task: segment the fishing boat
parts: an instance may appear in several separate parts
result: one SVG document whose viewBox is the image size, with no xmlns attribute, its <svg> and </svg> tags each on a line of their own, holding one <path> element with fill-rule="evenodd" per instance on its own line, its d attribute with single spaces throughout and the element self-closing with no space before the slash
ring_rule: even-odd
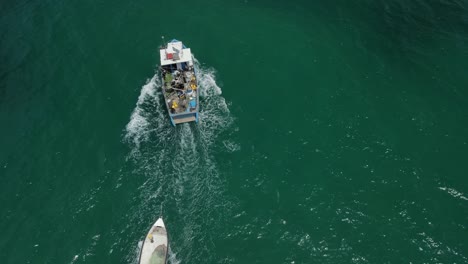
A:
<svg viewBox="0 0 468 264">
<path fill-rule="evenodd" d="M 174 39 L 160 48 L 160 67 L 162 82 L 162 90 L 166 106 L 172 125 L 189 122 L 198 122 L 199 96 L 198 86 L 193 61 L 193 57 L 190 48 L 188 48 L 180 41 Z"/>
<path fill-rule="evenodd" d="M 168 249 L 168 241 L 167 232 L 162 218 L 159 218 L 153 225 L 149 231 L 144 241 L 140 253 L 139 264 L 166 264 L 167 255 Z"/>
</svg>

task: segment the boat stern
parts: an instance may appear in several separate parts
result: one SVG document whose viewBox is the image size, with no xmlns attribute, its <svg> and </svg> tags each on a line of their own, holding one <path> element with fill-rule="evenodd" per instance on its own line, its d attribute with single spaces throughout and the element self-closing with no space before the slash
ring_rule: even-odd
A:
<svg viewBox="0 0 468 264">
<path fill-rule="evenodd" d="M 194 112 L 196 113 L 177 114 L 179 115 L 171 115 L 171 122 L 174 127 L 177 123 L 178 124 L 189 122 L 197 122 L 198 120 L 198 112 Z"/>
</svg>

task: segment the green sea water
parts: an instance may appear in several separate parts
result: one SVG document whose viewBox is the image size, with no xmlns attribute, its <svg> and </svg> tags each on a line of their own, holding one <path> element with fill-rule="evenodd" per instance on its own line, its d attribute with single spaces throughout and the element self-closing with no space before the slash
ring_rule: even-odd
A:
<svg viewBox="0 0 468 264">
<path fill-rule="evenodd" d="M 468 0 L 265 1 L 261 0 L 139 1 L 7 0 L 0 2 L 0 252 L 0 263 L 137 263 L 141 241 L 152 224 L 162 213 L 168 230 L 170 243 L 169 263 L 468 263 Z M 182 40 L 195 54 L 201 94 L 200 122 L 172 127 L 165 111 L 157 74 L 161 36 Z"/>
</svg>

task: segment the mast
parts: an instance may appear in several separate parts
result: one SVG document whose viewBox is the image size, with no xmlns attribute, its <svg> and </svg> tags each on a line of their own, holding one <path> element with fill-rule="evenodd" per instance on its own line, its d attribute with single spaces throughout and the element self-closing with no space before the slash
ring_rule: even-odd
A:
<svg viewBox="0 0 468 264">
<path fill-rule="evenodd" d="M 162 36 L 161 37 L 163 44 L 161 47 L 161 49 L 166 49 L 167 48 L 167 44 L 165 40 L 165 38 L 166 37 Z"/>
</svg>

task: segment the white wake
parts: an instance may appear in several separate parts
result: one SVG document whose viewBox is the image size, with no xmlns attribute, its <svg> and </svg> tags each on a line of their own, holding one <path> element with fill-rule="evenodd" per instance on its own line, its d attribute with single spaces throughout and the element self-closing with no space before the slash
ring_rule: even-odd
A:
<svg viewBox="0 0 468 264">
<path fill-rule="evenodd" d="M 169 217 L 177 219 L 178 230 L 170 234 L 179 241 L 177 247 L 173 246 L 170 256 L 170 263 L 180 263 L 175 257 L 176 253 L 192 260 L 196 259 L 201 254 L 206 255 L 207 252 L 193 251 L 195 241 L 202 240 L 209 244 L 212 239 L 210 232 L 204 232 L 205 227 L 219 225 L 221 216 L 217 210 L 223 210 L 225 216 L 231 205 L 229 200 L 224 194 L 224 181 L 218 168 L 214 153 L 215 143 L 217 152 L 221 148 L 228 153 L 239 150 L 239 145 L 231 139 L 218 142 L 218 137 L 223 133 L 234 129 L 234 119 L 229 110 L 227 102 L 222 96 L 222 91 L 216 82 L 215 69 L 202 67 L 195 58 L 195 68 L 200 90 L 200 113 L 199 124 L 187 123 L 172 127 L 164 106 L 161 85 L 159 74 L 155 74 L 142 88 L 134 110 L 126 127 L 124 139 L 130 147 L 128 162 L 134 163 L 137 168 L 132 172 L 136 175 L 144 175 L 145 180 L 139 189 L 138 196 L 135 200 L 140 202 L 133 213 L 133 223 L 142 229 L 142 233 L 146 232 L 146 227 L 141 225 L 147 222 L 143 216 L 150 217 L 159 211 L 159 205 L 163 203 L 166 208 L 174 208 Z"/>
</svg>

